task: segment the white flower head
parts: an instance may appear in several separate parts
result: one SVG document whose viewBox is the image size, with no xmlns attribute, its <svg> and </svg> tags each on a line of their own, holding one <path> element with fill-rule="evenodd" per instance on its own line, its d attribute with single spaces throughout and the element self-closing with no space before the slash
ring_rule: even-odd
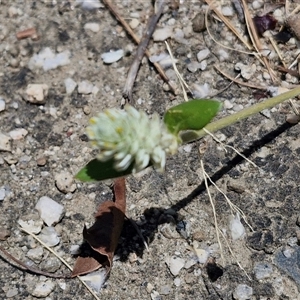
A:
<svg viewBox="0 0 300 300">
<path fill-rule="evenodd" d="M 87 128 L 87 134 L 93 146 L 99 149 L 98 159 L 104 162 L 113 158 L 115 162 L 114 166 L 117 171 L 121 171 L 126 170 L 133 162 L 133 172 L 137 172 L 147 167 L 150 163 L 160 171 L 164 169 L 166 161 L 166 154 L 176 154 L 178 146 L 178 138 L 169 132 L 165 125 L 160 119 L 158 114 L 154 114 L 151 119 L 145 112 L 136 110 L 135 108 L 126 104 L 124 110 L 114 108 L 105 110 L 105 111 L 90 119 L 90 124 Z"/>
</svg>

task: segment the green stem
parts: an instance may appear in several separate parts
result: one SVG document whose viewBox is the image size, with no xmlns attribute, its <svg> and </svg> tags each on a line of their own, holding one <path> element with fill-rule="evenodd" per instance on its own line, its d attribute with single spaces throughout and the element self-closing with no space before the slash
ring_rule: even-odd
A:
<svg viewBox="0 0 300 300">
<path fill-rule="evenodd" d="M 208 124 L 205 129 L 211 133 L 231 125 L 243 119 L 253 115 L 260 112 L 265 109 L 273 107 L 280 103 L 281 103 L 300 94 L 300 87 L 297 88 L 269 99 L 246 108 L 234 114 L 228 116 L 221 119 Z M 202 129 L 197 131 L 189 131 L 181 133 L 181 138 L 184 144 L 201 138 L 208 133 Z"/>
</svg>

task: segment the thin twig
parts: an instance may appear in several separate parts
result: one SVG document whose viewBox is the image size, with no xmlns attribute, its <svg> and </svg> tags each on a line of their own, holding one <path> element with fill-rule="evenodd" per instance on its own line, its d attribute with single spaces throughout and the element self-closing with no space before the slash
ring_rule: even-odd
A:
<svg viewBox="0 0 300 300">
<path fill-rule="evenodd" d="M 142 59 L 151 37 L 155 29 L 157 23 L 163 11 L 164 6 L 165 4 L 164 0 L 158 0 L 158 8 L 156 13 L 150 18 L 146 27 L 144 36 L 140 42 L 135 55 L 134 60 L 130 68 L 124 88 L 123 93 L 123 97 L 129 101 L 133 104 L 134 104 L 132 95 L 132 91 L 135 79 Z"/>
<path fill-rule="evenodd" d="M 243 270 L 249 280 L 252 281 L 251 277 L 250 277 L 246 271 L 242 266 L 235 255 L 231 248 L 229 243 L 223 232 L 219 229 L 220 232 L 225 241 L 228 248 L 231 254 L 240 268 L 242 270 Z"/>
<path fill-rule="evenodd" d="M 181 86 L 185 102 L 186 101 L 188 101 L 188 100 L 187 94 L 185 89 L 186 87 L 193 96 L 193 93 L 187 84 L 178 70 L 176 65 L 175 60 L 170 47 L 167 41 L 165 41 L 166 46 L 168 51 L 171 58 L 173 68 L 176 74 Z"/>
<path fill-rule="evenodd" d="M 104 4 L 108 7 L 111 12 L 122 25 L 135 42 L 138 44 L 140 43 L 140 40 L 132 30 L 125 20 L 124 19 L 118 12 L 116 8 L 111 3 L 109 0 L 102 0 Z M 153 63 L 157 71 L 165 82 L 170 86 L 171 90 L 174 94 L 176 93 L 175 88 L 172 84 L 172 83 L 167 76 L 162 68 L 159 64 L 160 63 Z M 150 53 L 146 48 L 145 53 L 148 59 L 152 56 Z"/>
<path fill-rule="evenodd" d="M 25 271 L 27 271 L 31 272 L 35 274 L 42 275 L 48 277 L 55 278 L 59 278 L 70 279 L 71 277 L 69 273 L 69 275 L 61 274 L 55 274 L 40 270 L 40 269 L 29 266 L 24 263 L 12 255 L 8 252 L 1 246 L 0 245 L 0 250 L 6 257 L 14 262 Z"/>
<path fill-rule="evenodd" d="M 223 250 L 219 235 L 219 229 L 218 225 L 217 216 L 214 203 L 212 198 L 211 195 L 208 184 L 206 174 L 203 163 L 202 159 L 200 159 L 201 168 L 203 176 L 206 189 L 212 207 L 214 222 L 216 233 L 218 243 L 220 248 L 221 256 L 224 265 L 225 263 L 225 258 L 224 260 Z"/>
<path fill-rule="evenodd" d="M 259 169 L 261 168 L 258 166 L 253 162 L 241 153 L 235 148 L 234 147 L 223 143 L 214 135 L 205 128 L 202 129 L 209 135 L 218 143 L 224 148 L 225 152 L 227 152 L 226 148 L 230 148 L 231 149 L 244 159 L 255 167 Z"/>
</svg>

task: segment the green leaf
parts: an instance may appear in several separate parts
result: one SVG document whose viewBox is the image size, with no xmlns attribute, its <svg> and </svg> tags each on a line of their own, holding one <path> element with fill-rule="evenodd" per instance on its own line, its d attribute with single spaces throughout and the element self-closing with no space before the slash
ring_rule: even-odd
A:
<svg viewBox="0 0 300 300">
<path fill-rule="evenodd" d="M 132 172 L 133 166 L 133 162 L 129 167 L 129 168 L 124 171 L 118 171 L 114 169 L 114 161 L 115 160 L 111 159 L 105 162 L 101 162 L 101 161 L 97 159 L 93 159 L 75 175 L 75 178 L 80 180 L 84 182 L 97 181 L 108 179 L 110 179 L 120 177 L 131 174 Z"/>
<path fill-rule="evenodd" d="M 220 109 L 222 105 L 219 101 L 206 99 L 196 99 L 186 102 L 182 103 L 169 109 L 165 114 L 164 118 L 164 122 L 169 130 L 174 134 L 178 134 L 181 130 L 200 130 L 211 121 L 213 117 L 217 114 Z"/>
</svg>

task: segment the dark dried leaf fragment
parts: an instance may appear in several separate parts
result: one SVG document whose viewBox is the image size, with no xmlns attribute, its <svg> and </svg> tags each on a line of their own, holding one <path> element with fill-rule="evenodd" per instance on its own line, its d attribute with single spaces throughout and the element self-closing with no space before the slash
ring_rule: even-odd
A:
<svg viewBox="0 0 300 300">
<path fill-rule="evenodd" d="M 113 256 L 118 243 L 119 237 L 122 231 L 125 214 L 126 205 L 125 190 L 125 178 L 120 178 L 115 180 L 114 189 L 115 201 L 106 201 L 100 205 L 95 216 L 96 220 L 92 227 L 88 228 L 84 227 L 83 236 L 86 241 L 91 247 L 89 255 L 82 255 L 77 258 L 72 274 L 72 277 L 89 273 L 102 267 L 106 268 L 107 274 L 108 274 L 112 266 Z"/>
<path fill-rule="evenodd" d="M 255 16 L 253 19 L 258 35 L 262 36 L 265 31 L 270 30 L 274 30 L 276 26 L 277 22 L 277 20 L 272 16 L 268 14 L 261 16 Z"/>
</svg>

